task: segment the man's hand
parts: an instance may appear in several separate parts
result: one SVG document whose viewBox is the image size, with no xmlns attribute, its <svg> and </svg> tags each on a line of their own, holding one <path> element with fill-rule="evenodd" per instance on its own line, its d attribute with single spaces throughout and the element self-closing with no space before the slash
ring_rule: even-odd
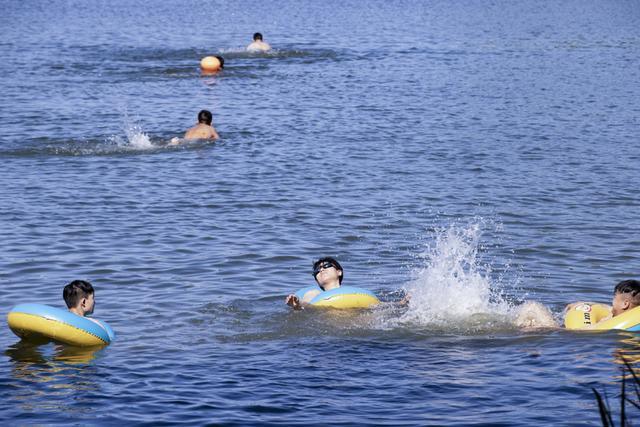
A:
<svg viewBox="0 0 640 427">
<path fill-rule="evenodd" d="M 295 310 L 300 310 L 303 308 L 298 297 L 292 294 L 287 296 L 285 301 L 287 305 L 291 307 Z"/>
</svg>

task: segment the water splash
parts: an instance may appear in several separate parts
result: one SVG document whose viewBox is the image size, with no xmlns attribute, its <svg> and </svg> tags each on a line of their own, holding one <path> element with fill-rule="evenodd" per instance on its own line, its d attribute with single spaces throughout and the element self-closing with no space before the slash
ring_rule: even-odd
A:
<svg viewBox="0 0 640 427">
<path fill-rule="evenodd" d="M 108 141 L 120 149 L 131 150 L 147 150 L 157 148 L 152 142 L 148 134 L 143 131 L 140 125 L 130 120 L 126 114 L 125 116 L 124 132 L 126 136 L 126 140 L 119 135 L 115 135 L 109 138 Z"/>
<path fill-rule="evenodd" d="M 136 149 L 149 149 L 154 147 L 148 135 L 142 130 L 140 126 L 136 125 L 131 125 L 133 126 L 129 126 L 125 129 L 127 138 L 130 146 Z"/>
<path fill-rule="evenodd" d="M 452 225 L 445 229 L 439 230 L 434 243 L 419 257 L 424 260 L 424 266 L 415 271 L 414 278 L 406 287 L 409 300 L 407 310 L 399 319 L 400 323 L 415 324 L 447 329 L 481 329 L 494 328 L 499 325 L 506 327 L 510 324 L 513 317 L 513 306 L 503 297 L 500 287 L 491 280 L 492 271 L 490 266 L 481 264 L 479 260 L 480 239 L 482 234 L 482 222 L 478 221 L 464 226 Z"/>
</svg>

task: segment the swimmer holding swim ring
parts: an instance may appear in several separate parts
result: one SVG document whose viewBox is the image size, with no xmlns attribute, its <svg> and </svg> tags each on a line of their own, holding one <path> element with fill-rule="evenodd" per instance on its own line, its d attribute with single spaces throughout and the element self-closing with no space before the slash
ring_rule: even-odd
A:
<svg viewBox="0 0 640 427">
<path fill-rule="evenodd" d="M 570 304 L 564 309 L 564 325 L 566 329 L 579 330 L 615 330 L 640 331 L 640 280 L 624 280 L 615 285 L 612 305 L 589 302 L 578 302 Z M 515 322 L 517 326 L 525 328 L 545 328 L 557 326 L 550 311 L 541 304 L 534 302 L 527 302 L 519 307 Z"/>
<path fill-rule="evenodd" d="M 104 322 L 86 316 L 93 314 L 95 306 L 95 291 L 89 282 L 81 280 L 75 280 L 64 287 L 63 295 L 68 311 L 42 304 L 28 303 L 19 304 L 10 311 L 7 316 L 7 322 L 9 327 L 16 335 L 24 340 L 40 344 L 52 341 L 78 347 L 90 347 L 107 345 L 115 339 L 115 335 L 110 327 Z"/>
<path fill-rule="evenodd" d="M 310 303 L 311 301 L 323 291 L 328 291 L 340 288 L 343 278 L 343 269 L 336 259 L 329 257 L 323 257 L 313 263 L 313 275 L 320 289 L 312 289 L 308 291 L 300 298 L 294 294 L 287 295 L 285 302 L 295 310 L 300 310 Z"/>
<path fill-rule="evenodd" d="M 602 330 L 619 329 L 631 331 L 640 331 L 640 281 L 636 280 L 625 280 L 620 282 L 615 286 L 613 298 L 611 306 L 604 304 L 589 302 L 579 302 L 568 305 L 565 310 L 565 326 L 567 329 L 596 330 Z"/>
</svg>

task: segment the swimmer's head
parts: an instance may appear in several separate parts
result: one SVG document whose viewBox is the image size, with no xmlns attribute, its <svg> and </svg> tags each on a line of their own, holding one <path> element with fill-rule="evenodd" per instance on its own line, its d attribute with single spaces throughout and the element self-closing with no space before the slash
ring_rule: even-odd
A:
<svg viewBox="0 0 640 427">
<path fill-rule="evenodd" d="M 198 115 L 198 122 L 202 124 L 211 125 L 212 121 L 212 114 L 210 111 L 206 110 L 201 110 Z"/>
<path fill-rule="evenodd" d="M 263 37 L 261 33 L 257 32 L 255 34 L 254 32 L 253 39 L 255 41 L 262 41 L 263 39 Z"/>
<path fill-rule="evenodd" d="M 612 307 L 612 313 L 614 317 L 630 309 L 640 306 L 640 281 L 636 280 L 625 280 L 617 284 L 614 289 L 614 295 Z"/>
<path fill-rule="evenodd" d="M 223 68 L 224 64 L 224 59 L 220 56 L 205 56 L 200 62 L 200 66 L 204 74 L 211 74 L 215 73 L 219 71 Z"/>
<path fill-rule="evenodd" d="M 74 280 L 65 286 L 63 293 L 63 297 L 68 308 L 71 309 L 81 309 L 83 313 L 90 314 L 92 313 L 95 305 L 94 289 L 89 282 L 82 280 Z"/>
<path fill-rule="evenodd" d="M 339 281 L 340 285 L 341 284 L 344 276 L 343 269 L 337 260 L 331 257 L 323 257 L 314 262 L 313 267 L 313 275 L 318 283 L 317 276 L 323 269 L 334 267 L 338 273 Z M 319 284 L 322 289 L 324 288 Z"/>
</svg>

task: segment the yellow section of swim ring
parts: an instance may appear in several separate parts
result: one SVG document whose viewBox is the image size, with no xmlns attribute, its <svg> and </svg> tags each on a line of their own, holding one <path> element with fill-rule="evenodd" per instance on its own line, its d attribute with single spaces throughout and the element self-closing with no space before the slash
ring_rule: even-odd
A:
<svg viewBox="0 0 640 427">
<path fill-rule="evenodd" d="M 103 345 L 107 344 L 100 338 L 82 329 L 54 320 L 31 314 L 10 312 L 7 319 L 9 327 L 15 334 L 25 339 L 39 339 L 46 338 L 69 345 L 85 347 Z"/>
<path fill-rule="evenodd" d="M 369 308 L 380 303 L 380 301 L 375 297 L 365 294 L 338 294 L 314 303 L 311 305 L 318 307 L 327 307 L 339 309 L 362 308 Z"/>
<path fill-rule="evenodd" d="M 610 319 L 601 321 L 611 314 L 609 306 L 603 304 L 593 303 L 578 303 L 571 309 L 567 313 L 565 317 L 565 327 L 568 329 L 579 329 L 602 330 L 620 329 L 625 330 L 640 324 L 640 307 L 636 307 Z"/>
</svg>

